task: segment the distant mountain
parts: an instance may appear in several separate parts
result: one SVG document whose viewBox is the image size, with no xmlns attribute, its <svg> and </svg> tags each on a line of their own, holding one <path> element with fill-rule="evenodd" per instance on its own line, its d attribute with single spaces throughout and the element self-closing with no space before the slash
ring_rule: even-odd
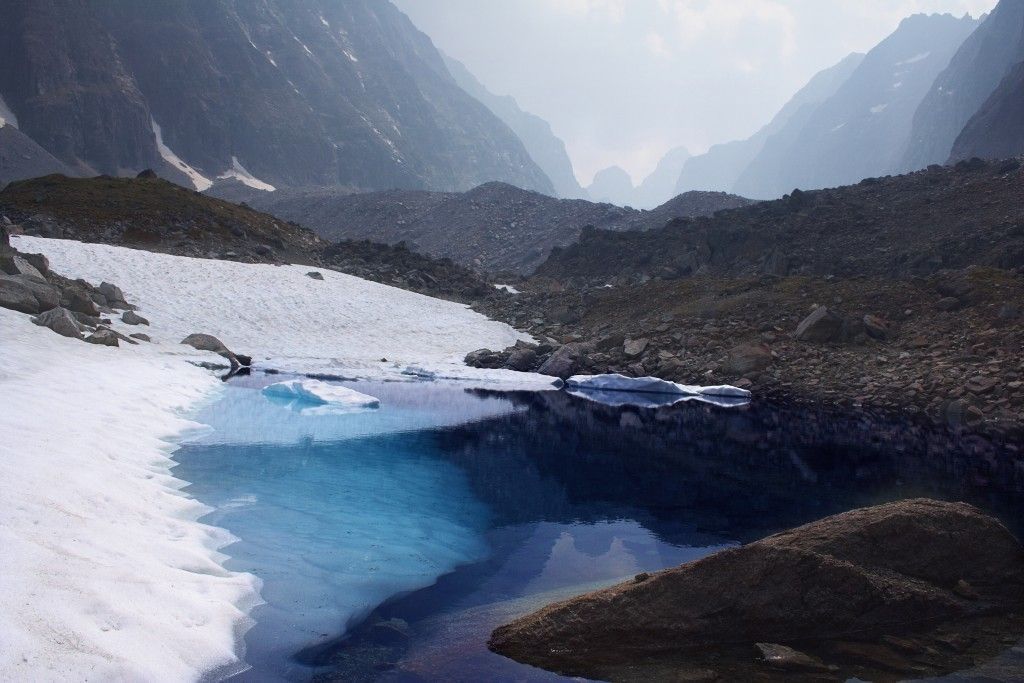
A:
<svg viewBox="0 0 1024 683">
<path fill-rule="evenodd" d="M 552 248 L 570 245 L 587 225 L 613 230 L 633 230 L 659 227 L 674 218 L 711 215 L 719 210 L 752 204 L 749 200 L 720 193 L 686 193 L 651 211 L 639 211 L 604 203 L 554 198 L 501 183 L 488 183 L 463 194 L 396 190 L 359 194 L 330 190 L 284 190 L 273 193 L 253 193 L 247 201 L 256 208 L 290 221 L 300 222 L 326 239 L 367 239 L 394 244 L 405 242 L 413 249 L 427 255 L 448 258 L 475 269 L 490 272 L 511 271 L 525 275 L 546 258 Z"/>
<path fill-rule="evenodd" d="M 366 188 L 394 187 L 463 190 L 492 179 L 552 194 L 554 187 L 507 125 L 457 85 L 430 40 L 387 0 L 164 0 L 156 3 L 133 0 L 7 0 L 0 4 L 0 95 L 18 119 L 20 131 L 66 165 L 83 174 L 125 175 L 151 167 L 167 178 L 202 189 L 218 179 L 235 179 L 254 187 L 338 185 Z"/>
<path fill-rule="evenodd" d="M 483 104 L 509 127 L 519 137 L 531 157 L 550 179 L 558 196 L 564 198 L 585 198 L 586 194 L 575 177 L 574 171 L 563 141 L 554 134 L 548 122 L 537 116 L 521 109 L 513 97 L 494 95 L 460 62 L 442 53 L 447 68 L 460 87 Z"/>
<path fill-rule="evenodd" d="M 835 65 L 818 73 L 800 90 L 795 94 L 770 122 L 749 139 L 712 146 L 707 153 L 690 158 L 685 164 L 675 187 L 677 193 L 693 190 L 714 190 L 730 192 L 743 172 L 757 156 L 770 136 L 781 131 L 794 116 L 801 112 L 805 112 L 832 96 L 860 65 L 864 58 L 863 54 L 853 53 Z"/>
<path fill-rule="evenodd" d="M 1024 155 L 1024 61 L 1011 71 L 974 117 L 969 121 L 954 143 L 951 160 L 956 161 L 973 157 L 992 158 L 1003 158 Z"/>
<path fill-rule="evenodd" d="M 678 147 L 671 150 L 664 155 L 652 173 L 647 176 L 635 190 L 632 205 L 638 208 L 651 209 L 661 205 L 676 195 L 675 187 L 684 166 L 691 156 L 688 150 L 682 147 Z"/>
<path fill-rule="evenodd" d="M 2 101 L 0 101 L 0 190 L 9 182 L 57 173 L 68 175 L 75 175 L 73 171 L 17 129 L 13 116 L 5 121 Z"/>
<path fill-rule="evenodd" d="M 587 193 L 592 201 L 613 204 L 617 206 L 631 206 L 635 196 L 635 189 L 631 178 L 627 172 L 618 166 L 614 166 L 604 169 L 595 174 L 592 183 L 587 189 Z"/>
<path fill-rule="evenodd" d="M 781 129 L 767 138 L 761 151 L 740 177 L 733 189 L 742 195 L 760 198 L 779 197 L 795 188 L 812 189 L 844 185 L 872 176 L 887 175 L 901 170 L 903 153 L 911 134 L 912 121 L 919 105 L 937 76 L 947 65 L 962 43 L 976 28 L 977 22 L 968 16 L 958 18 L 948 15 L 915 15 L 904 20 L 894 33 L 869 52 L 853 72 L 832 95 L 813 108 L 802 107 Z"/>
<path fill-rule="evenodd" d="M 943 72 L 937 77 L 915 113 L 912 131 L 903 157 L 902 166 L 907 169 L 918 169 L 934 163 L 943 164 L 949 159 L 955 141 L 975 114 L 979 112 L 1014 67 L 1024 60 L 1024 0 L 1001 0 L 971 36 L 965 40 Z M 990 107 L 987 116 L 994 116 L 994 111 Z"/>
</svg>

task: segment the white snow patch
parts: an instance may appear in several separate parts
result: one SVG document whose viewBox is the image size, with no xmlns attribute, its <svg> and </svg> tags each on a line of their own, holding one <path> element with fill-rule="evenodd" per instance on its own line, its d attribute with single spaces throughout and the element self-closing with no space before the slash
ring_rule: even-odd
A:
<svg viewBox="0 0 1024 683">
<path fill-rule="evenodd" d="M 236 633 L 248 627 L 247 611 L 258 599 L 259 584 L 253 576 L 224 570 L 219 549 L 235 540 L 226 532 L 195 521 L 210 510 L 179 490 L 184 484 L 169 472 L 175 439 L 198 426 L 181 417 L 181 411 L 218 393 L 220 383 L 208 373 L 147 346 L 101 347 L 62 337 L 30 323 L 26 315 L 0 309 L 0 395 L 5 397 L 0 415 L 0 549 L 0 680 L 197 680 L 214 670 L 241 670 L 236 651 Z"/>
<path fill-rule="evenodd" d="M 918 63 L 926 59 L 931 55 L 930 51 L 918 54 L 906 60 L 902 61 L 896 63 L 896 66 L 900 66 L 913 64 Z"/>
<path fill-rule="evenodd" d="M 898 81 L 894 83 L 893 82 L 892 88 L 894 89 L 898 89 L 902 87 L 903 83 L 902 81 Z"/>
<path fill-rule="evenodd" d="M 220 179 L 226 179 L 233 178 L 254 189 L 270 192 L 276 191 L 276 187 L 257 178 L 246 170 L 235 156 L 232 156 L 232 168 L 217 177 Z"/>
<path fill-rule="evenodd" d="M 506 284 L 493 284 L 494 287 L 499 290 L 503 290 L 511 294 L 520 294 L 520 291 L 515 288 L 514 286 Z"/>
<path fill-rule="evenodd" d="M 163 159 L 182 172 L 187 175 L 192 182 L 196 190 L 201 192 L 210 188 L 213 183 L 194 168 L 185 162 L 172 151 L 164 142 L 162 136 L 162 128 L 151 118 L 151 126 L 155 136 L 159 153 Z"/>
<path fill-rule="evenodd" d="M 18 128 L 18 121 L 15 115 L 6 104 L 0 95 L 0 129 L 6 125 L 10 125 L 15 128 Z"/>
<path fill-rule="evenodd" d="M 330 29 L 330 25 L 328 21 L 322 16 L 320 16 L 319 19 L 322 25 Z"/>
<path fill-rule="evenodd" d="M 348 50 L 343 49 L 342 51 L 345 56 L 353 62 L 357 62 L 359 61 L 357 57 L 351 52 Z"/>
<path fill-rule="evenodd" d="M 258 365 L 296 373 L 316 372 L 340 377 L 363 378 L 401 377 L 401 369 L 414 364 L 434 371 L 441 377 L 482 378 L 491 383 L 514 377 L 521 381 L 541 377 L 508 371 L 484 373 L 463 365 L 464 355 L 479 348 L 505 348 L 529 337 L 504 324 L 489 320 L 464 305 L 440 300 L 329 270 L 322 270 L 323 281 L 311 280 L 306 266 L 249 264 L 168 255 L 105 245 L 15 235 L 11 240 L 19 250 L 46 254 L 54 270 L 72 278 L 115 282 L 153 324 L 146 331 L 168 351 L 196 358 L 196 350 L 178 344 L 188 333 L 203 332 L 215 335 L 234 351 L 253 355 Z M 550 386 L 552 377 L 542 378 Z"/>
<path fill-rule="evenodd" d="M 842 129 L 847 125 L 844 121 L 833 128 L 832 128 L 830 132 L 836 132 Z"/>
<path fill-rule="evenodd" d="M 293 400 L 306 403 L 351 409 L 368 408 L 376 408 L 380 406 L 379 399 L 340 385 L 312 379 L 295 379 L 268 385 L 262 391 L 266 396 Z"/>
<path fill-rule="evenodd" d="M 733 406 L 748 403 L 752 392 L 737 387 L 725 385 L 717 386 L 706 386 L 684 385 L 654 377 L 633 378 L 617 374 L 606 374 L 590 376 L 583 375 L 570 377 L 565 384 L 571 393 L 601 402 L 615 405 L 636 404 L 639 399 L 621 396 L 624 394 L 644 394 L 637 404 L 644 405 L 669 405 L 682 401 L 694 400 L 726 406 Z"/>
<path fill-rule="evenodd" d="M 278 66 L 277 62 L 273 59 L 272 54 L 269 50 L 265 54 L 265 55 L 268 60 L 274 67 L 278 67 Z"/>
<path fill-rule="evenodd" d="M 887 108 L 888 104 L 880 104 L 871 107 L 869 111 L 873 114 L 879 114 L 883 112 Z"/>
</svg>

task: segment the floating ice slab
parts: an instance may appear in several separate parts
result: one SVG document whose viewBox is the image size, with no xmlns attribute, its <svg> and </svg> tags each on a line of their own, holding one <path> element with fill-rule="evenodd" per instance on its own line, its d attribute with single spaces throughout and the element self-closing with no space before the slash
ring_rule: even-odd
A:
<svg viewBox="0 0 1024 683">
<path fill-rule="evenodd" d="M 376 408 L 380 405 L 379 399 L 340 385 L 312 379 L 295 379 L 269 385 L 262 390 L 266 396 L 292 400 L 317 406 L 328 406 L 347 409 Z"/>
<path fill-rule="evenodd" d="M 726 385 L 704 387 L 692 385 L 684 385 L 653 377 L 633 378 L 617 374 L 589 376 L 573 376 L 566 381 L 566 386 L 571 394 L 610 405 L 635 405 L 645 407 L 666 406 L 685 401 L 700 401 L 730 407 L 747 403 L 751 396 L 751 392 L 737 387 Z"/>
</svg>

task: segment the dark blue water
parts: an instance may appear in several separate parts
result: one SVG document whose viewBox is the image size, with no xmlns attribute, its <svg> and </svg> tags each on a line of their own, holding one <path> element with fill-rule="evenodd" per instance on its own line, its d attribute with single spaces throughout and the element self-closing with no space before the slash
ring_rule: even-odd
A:
<svg viewBox="0 0 1024 683">
<path fill-rule="evenodd" d="M 486 651 L 486 638 L 496 626 L 554 600 L 704 556 L 711 552 L 857 506 L 916 496 L 970 501 L 996 514 L 1019 532 L 1024 515 L 1024 485 L 1014 446 L 864 413 L 839 416 L 756 404 L 731 410 L 690 403 L 667 408 L 607 407 L 559 392 L 497 394 L 444 383 L 361 383 L 348 385 L 381 399 L 381 409 L 345 414 L 266 399 L 253 378 L 229 384 L 224 398 L 198 416 L 213 431 L 178 451 L 176 475 L 192 484 L 186 491 L 215 509 L 204 521 L 226 528 L 241 540 L 227 549 L 229 569 L 251 571 L 263 581 L 263 604 L 252 612 L 256 625 L 245 635 L 246 661 L 254 667 L 238 680 L 453 681 L 557 679 L 552 675 L 514 663 Z"/>
</svg>

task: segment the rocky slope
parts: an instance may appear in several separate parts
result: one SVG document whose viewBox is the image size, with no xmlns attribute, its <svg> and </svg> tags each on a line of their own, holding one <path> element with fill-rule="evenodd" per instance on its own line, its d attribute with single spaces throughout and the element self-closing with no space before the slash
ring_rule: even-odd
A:
<svg viewBox="0 0 1024 683">
<path fill-rule="evenodd" d="M 608 680 L 846 680 L 852 677 L 871 680 L 950 673 L 985 660 L 1006 647 L 999 634 L 1019 634 L 1024 625 L 1014 613 L 1024 602 L 1024 548 L 1002 524 L 967 504 L 909 500 L 840 514 L 653 575 L 639 574 L 632 581 L 551 605 L 497 629 L 489 642 L 491 649 L 521 661 L 562 673 Z"/>
<path fill-rule="evenodd" d="M 690 384 L 738 383 L 752 388 L 756 396 L 796 402 L 849 406 L 861 405 L 922 414 L 956 427 L 984 425 L 987 430 L 1024 432 L 1024 368 L 1016 351 L 1024 344 L 1024 214 L 1017 199 L 1024 188 L 1024 173 L 1017 161 L 988 164 L 978 162 L 799 195 L 725 212 L 713 218 L 682 220 L 644 233 L 586 231 L 578 244 L 553 254 L 513 299 L 480 301 L 481 310 L 529 331 L 547 344 L 522 369 L 537 369 L 557 355 L 548 371 L 556 374 L 617 372 L 635 376 L 653 375 Z M 511 367 L 514 353 L 509 351 L 496 361 Z"/>
<path fill-rule="evenodd" d="M 563 198 L 588 198 L 577 180 L 563 141 L 555 135 L 548 122 L 538 116 L 522 110 L 513 97 L 494 95 L 461 62 L 443 54 L 447 68 L 460 87 L 483 104 L 509 127 L 520 139 L 530 156 L 551 180 L 556 196 Z"/>
<path fill-rule="evenodd" d="M 971 17 L 955 18 L 949 15 L 915 15 L 903 21 L 895 32 L 870 51 L 859 65 L 834 94 L 809 111 L 793 116 L 782 129 L 767 139 L 762 150 L 736 182 L 735 191 L 741 195 L 762 198 L 778 197 L 795 188 L 810 189 L 848 184 L 870 176 L 884 175 L 903 170 L 901 157 L 909 139 L 915 111 L 935 79 L 977 25 Z"/>
<path fill-rule="evenodd" d="M 1024 60 L 1024 3 L 1020 0 L 1001 0 L 980 26 L 963 44 L 953 57 L 948 66 L 935 80 L 914 115 L 912 132 L 908 141 L 902 164 L 904 168 L 913 170 L 935 163 L 946 163 L 954 143 L 967 123 L 979 111 L 1013 66 Z"/>
<path fill-rule="evenodd" d="M 14 125 L 1 125 L 0 130 L 0 188 L 12 181 L 58 173 L 69 175 L 75 174 L 72 170 L 21 132 Z"/>
<path fill-rule="evenodd" d="M 0 194 L 0 214 L 14 222 L 17 231 L 40 236 L 96 242 L 188 256 L 268 263 L 290 262 L 331 269 L 437 297 L 468 302 L 495 291 L 479 275 L 452 262 L 416 254 L 403 247 L 359 241 L 330 242 L 298 225 L 257 211 L 191 191 L 154 176 L 131 179 L 103 177 L 84 179 L 51 176 L 9 184 Z"/>
<path fill-rule="evenodd" d="M 219 177 L 240 179 L 256 187 L 334 185 L 374 188 L 467 189 L 489 180 L 501 180 L 549 193 L 554 189 L 509 128 L 454 83 L 434 45 L 387 0 L 355 0 L 351 2 L 263 0 L 242 3 L 196 0 L 144 3 L 127 0 L 93 3 L 82 0 L 13 0 L 0 6 L 0 95 L 19 120 L 20 130 L 59 160 L 83 174 L 131 175 L 150 167 L 165 177 L 203 189 Z"/>
<path fill-rule="evenodd" d="M 991 158 L 1002 158 L 1024 154 L 1024 60 L 1012 69 L 977 113 L 968 122 L 954 143 L 951 156 L 953 162 L 974 157 Z"/>
<path fill-rule="evenodd" d="M 576 239 L 584 227 L 590 225 L 611 230 L 638 230 L 659 227 L 674 217 L 710 215 L 719 210 L 749 204 L 749 200 L 721 193 L 686 193 L 652 211 L 639 211 L 581 200 L 556 199 L 501 183 L 490 183 L 461 194 L 403 191 L 351 194 L 329 190 L 282 192 L 250 197 L 249 202 L 258 209 L 305 224 L 327 239 L 368 239 L 390 243 L 406 242 L 413 249 L 434 257 L 446 257 L 471 268 L 489 272 L 510 271 L 525 275 L 543 261 L 553 247 L 566 246 Z"/>
</svg>

